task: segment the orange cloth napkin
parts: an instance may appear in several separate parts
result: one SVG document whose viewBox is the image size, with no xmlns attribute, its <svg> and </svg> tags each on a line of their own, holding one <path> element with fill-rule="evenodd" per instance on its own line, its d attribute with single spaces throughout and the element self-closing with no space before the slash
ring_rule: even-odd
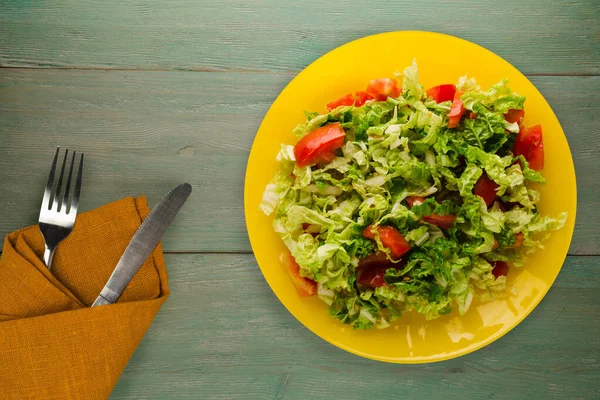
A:
<svg viewBox="0 0 600 400">
<path fill-rule="evenodd" d="M 160 243 L 137 273 L 116 304 L 89 308 L 107 281 L 133 235 L 149 211 L 145 198 L 130 197 L 79 215 L 72 233 L 59 245 L 55 254 L 51 272 L 43 265 L 44 240 L 37 226 L 29 227 L 10 234 L 6 237 L 0 265 L 0 399 L 106 399 L 159 309 L 169 294 L 165 264 Z"/>
</svg>

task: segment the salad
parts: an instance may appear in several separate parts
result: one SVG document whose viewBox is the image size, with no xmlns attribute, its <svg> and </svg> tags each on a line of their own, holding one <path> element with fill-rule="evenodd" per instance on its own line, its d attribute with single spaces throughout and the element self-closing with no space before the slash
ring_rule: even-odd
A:
<svg viewBox="0 0 600 400">
<path fill-rule="evenodd" d="M 330 315 L 355 328 L 387 327 L 406 310 L 415 310 L 431 320 L 456 309 L 461 315 L 468 311 L 474 296 L 486 302 L 509 293 L 506 277 L 512 268 L 523 267 L 526 257 L 540 247 L 549 232 L 564 227 L 567 213 L 552 217 L 540 214 L 537 209 L 541 194 L 531 186 L 543 183 L 544 150 L 541 125 L 526 127 L 523 123 L 525 98 L 510 90 L 506 79 L 483 91 L 472 77 L 462 76 L 456 84 L 445 84 L 424 90 L 418 79 L 418 69 L 415 61 L 396 77 L 372 80 L 366 90 L 349 94 L 327 104 L 328 113 L 307 113 L 307 120 L 293 130 L 299 140 L 295 145 L 283 144 L 277 158 L 281 165 L 272 182 L 266 188 L 260 208 L 266 215 L 274 215 L 273 227 L 290 251 L 280 257 L 300 296 L 316 295 L 329 306 Z"/>
</svg>

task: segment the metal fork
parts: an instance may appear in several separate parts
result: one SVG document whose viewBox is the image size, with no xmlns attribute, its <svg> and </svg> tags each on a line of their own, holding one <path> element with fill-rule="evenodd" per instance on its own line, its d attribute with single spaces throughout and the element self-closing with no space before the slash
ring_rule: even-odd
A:
<svg viewBox="0 0 600 400">
<path fill-rule="evenodd" d="M 83 162 L 84 154 L 81 154 L 75 185 L 74 191 L 71 197 L 71 202 L 69 207 L 68 202 L 75 160 L 76 152 L 73 152 L 65 189 L 62 195 L 62 201 L 60 201 L 61 192 L 66 163 L 69 151 L 65 152 L 58 182 L 54 191 L 53 190 L 55 174 L 60 147 L 57 148 L 45 189 L 39 216 L 39 228 L 46 242 L 45 246 L 44 261 L 45 264 L 50 270 L 54 253 L 59 243 L 63 240 L 71 233 L 76 219 L 80 194 L 81 190 Z"/>
</svg>

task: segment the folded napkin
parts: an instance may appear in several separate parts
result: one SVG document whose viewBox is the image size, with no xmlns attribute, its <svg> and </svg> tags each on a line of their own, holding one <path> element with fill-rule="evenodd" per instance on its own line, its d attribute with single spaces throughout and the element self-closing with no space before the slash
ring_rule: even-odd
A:
<svg viewBox="0 0 600 400">
<path fill-rule="evenodd" d="M 6 237 L 0 265 L 0 399 L 104 399 L 108 397 L 122 372 L 162 304 L 169 294 L 165 264 L 160 243 L 140 269 L 123 293 L 117 304 L 90 308 L 111 274 L 133 235 L 149 211 L 145 198 L 130 197 L 79 215 L 72 233 L 56 249 L 51 272 L 43 265 L 44 240 L 37 226 L 26 228 L 10 234 Z"/>
</svg>

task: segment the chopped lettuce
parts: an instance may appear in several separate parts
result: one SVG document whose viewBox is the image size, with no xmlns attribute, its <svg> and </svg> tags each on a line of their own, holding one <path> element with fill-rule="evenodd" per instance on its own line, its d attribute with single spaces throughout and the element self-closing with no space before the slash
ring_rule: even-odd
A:
<svg viewBox="0 0 600 400">
<path fill-rule="evenodd" d="M 300 275 L 317 281 L 318 295 L 329 307 L 329 314 L 358 329 L 386 328 L 406 310 L 416 310 L 430 320 L 457 310 L 461 315 L 467 312 L 474 298 L 491 300 L 506 294 L 506 276 L 495 277 L 492 272 L 496 261 L 508 262 L 513 268 L 522 266 L 526 257 L 532 250 L 543 246 L 542 241 L 549 232 L 563 228 L 567 218 L 566 212 L 554 217 L 539 214 L 537 207 L 541 195 L 528 184 L 545 182 L 542 174 L 530 168 L 524 156 L 513 157 L 511 150 L 519 126 L 506 121 L 503 116 L 510 109 L 523 109 L 525 98 L 511 91 L 505 79 L 484 92 L 472 77 L 460 77 L 456 85 L 466 109 L 474 114 L 455 129 L 447 129 L 450 102 L 438 104 L 427 98 L 419 81 L 417 64 L 413 62 L 401 75 L 402 91 L 398 97 L 380 101 L 370 101 L 360 107 L 342 106 L 325 114 L 307 113 L 307 119 L 293 131 L 299 138 L 326 124 L 339 122 L 346 132 L 346 141 L 328 163 L 299 168 L 296 164 L 292 145 L 282 145 L 277 159 L 280 163 L 279 171 L 265 190 L 260 208 L 266 215 L 274 215 L 273 226 L 300 267 Z M 401 260 L 395 260 L 385 272 L 384 286 L 370 287 L 357 283 L 361 270 L 359 261 L 379 251 L 390 254 L 377 233 L 374 240 L 365 239 L 362 232 L 371 224 L 395 227 L 405 238 L 412 248 Z M 488 208 L 483 199 L 473 193 L 475 184 L 484 173 L 498 185 L 496 201 Z M 431 215 L 453 215 L 455 219 L 451 228 L 440 228 L 424 220 Z M 410 196 L 424 197 L 423 201 L 407 203 Z"/>
</svg>

